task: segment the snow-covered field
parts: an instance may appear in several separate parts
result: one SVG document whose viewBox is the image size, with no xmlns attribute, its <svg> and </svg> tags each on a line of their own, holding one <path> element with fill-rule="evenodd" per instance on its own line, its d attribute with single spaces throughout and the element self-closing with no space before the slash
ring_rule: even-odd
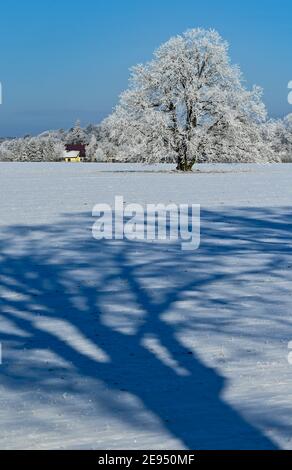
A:
<svg viewBox="0 0 292 470">
<path fill-rule="evenodd" d="M 199 172 L 192 174 L 173 174 L 171 166 L 148 167 L 134 165 L 1 163 L 0 168 L 0 262 L 0 333 L 2 349 L 2 364 L 0 368 L 0 448 L 48 449 L 53 448 L 162 449 L 185 448 L 292 449 L 292 366 L 288 362 L 288 342 L 292 340 L 292 208 L 292 165 L 228 165 L 200 166 Z M 112 241 L 98 242 L 91 237 L 92 207 L 99 202 L 112 203 L 115 195 L 123 195 L 126 202 L 169 202 L 202 204 L 202 228 L 200 249 L 193 252 L 182 252 L 179 243 Z"/>
</svg>

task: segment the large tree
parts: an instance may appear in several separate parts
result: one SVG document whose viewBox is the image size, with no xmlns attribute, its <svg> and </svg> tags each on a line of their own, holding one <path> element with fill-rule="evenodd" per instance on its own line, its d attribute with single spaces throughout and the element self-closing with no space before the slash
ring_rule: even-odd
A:
<svg viewBox="0 0 292 470">
<path fill-rule="evenodd" d="M 228 54 L 228 45 L 215 30 L 194 29 L 171 39 L 160 47 L 155 53 L 152 61 L 143 65 L 138 65 L 132 69 L 129 89 L 121 95 L 120 102 L 112 115 L 102 124 L 116 148 L 116 158 L 140 159 L 146 161 L 159 161 L 176 160 L 178 170 L 190 171 L 196 162 L 211 161 L 257 161 L 265 159 L 263 155 L 263 143 L 259 126 L 266 118 L 266 111 L 261 99 L 261 88 L 255 87 L 250 91 L 244 87 L 241 73 L 238 67 L 231 64 Z"/>
</svg>

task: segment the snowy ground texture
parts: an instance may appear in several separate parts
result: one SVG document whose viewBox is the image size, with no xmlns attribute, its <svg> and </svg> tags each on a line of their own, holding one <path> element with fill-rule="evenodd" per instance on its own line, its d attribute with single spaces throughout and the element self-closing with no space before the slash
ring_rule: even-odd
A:
<svg viewBox="0 0 292 470">
<path fill-rule="evenodd" d="M 200 172 L 193 174 L 173 174 L 170 167 L 151 167 L 122 165 L 36 164 L 2 163 L 0 167 L 0 258 L 1 266 L 0 291 L 2 362 L 0 369 L 0 448 L 11 449 L 100 449 L 171 449 L 175 448 L 208 449 L 292 449 L 292 366 L 288 362 L 288 342 L 292 340 L 292 260 L 291 237 L 292 165 L 200 166 Z M 123 195 L 126 202 L 169 202 L 203 204 L 201 248 L 194 252 L 182 252 L 179 243 L 154 243 L 119 241 L 96 242 L 91 236 L 91 210 L 97 202 L 113 202 L 115 195 Z"/>
</svg>

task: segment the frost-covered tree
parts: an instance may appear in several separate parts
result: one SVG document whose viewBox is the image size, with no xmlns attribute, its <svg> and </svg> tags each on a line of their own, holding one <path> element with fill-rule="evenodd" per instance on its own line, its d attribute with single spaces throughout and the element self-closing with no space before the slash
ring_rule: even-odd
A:
<svg viewBox="0 0 292 470">
<path fill-rule="evenodd" d="M 260 127 L 266 151 L 271 152 L 275 160 L 281 161 L 285 156 L 284 139 L 283 141 L 284 131 L 284 121 L 280 119 L 271 119 L 261 125 Z"/>
<path fill-rule="evenodd" d="M 67 143 L 70 144 L 87 144 L 88 139 L 86 134 L 82 128 L 79 120 L 77 120 L 74 127 L 71 129 L 67 135 Z"/>
<path fill-rule="evenodd" d="M 103 126 L 107 133 L 118 159 L 154 161 L 176 160 L 177 170 L 190 171 L 196 162 L 211 161 L 264 161 L 268 159 L 263 150 L 262 135 L 259 124 L 266 120 L 266 109 L 261 100 L 262 92 L 257 86 L 248 91 L 244 86 L 242 76 L 238 67 L 231 64 L 228 54 L 228 45 L 215 30 L 194 29 L 171 39 L 160 47 L 155 53 L 152 61 L 143 65 L 138 65 L 132 69 L 129 89 L 121 95 L 120 102 L 112 115 L 104 121 Z"/>
<path fill-rule="evenodd" d="M 283 150 L 285 154 L 284 160 L 287 161 L 291 162 L 292 160 L 292 114 L 288 114 L 284 119 L 283 122 Z"/>
<path fill-rule="evenodd" d="M 97 150 L 97 146 L 98 146 L 96 137 L 93 133 L 92 135 L 89 142 L 89 143 L 86 148 L 86 158 L 87 160 L 92 162 L 95 161 L 95 155 Z"/>
<path fill-rule="evenodd" d="M 30 139 L 31 138 L 23 138 L 21 139 L 13 139 L 3 143 L 1 147 L 3 152 L 7 156 L 3 158 L 12 161 L 28 161 L 29 156 L 28 147 L 28 143 Z"/>
<path fill-rule="evenodd" d="M 271 148 L 274 154 L 274 158 L 284 162 L 292 162 L 292 114 L 290 114 L 283 119 L 272 119 L 263 124 L 262 130 L 264 137 L 264 141 L 267 149 Z"/>
<path fill-rule="evenodd" d="M 28 161 L 32 161 L 39 162 L 43 160 L 43 156 L 42 145 L 41 146 L 42 140 L 38 138 L 29 138 L 31 139 L 26 139 L 23 146 L 24 152 Z"/>
<path fill-rule="evenodd" d="M 0 161 L 13 161 L 13 153 L 11 148 L 11 144 L 12 140 L 8 140 L 10 141 L 5 141 L 1 142 L 0 147 Z"/>
<path fill-rule="evenodd" d="M 62 142 L 52 137 L 32 137 L 34 138 L 15 139 L 2 143 L 0 147 L 0 160 L 9 161 L 30 161 L 34 162 L 51 161 L 59 161 L 62 159 L 64 151 L 64 146 Z"/>
<path fill-rule="evenodd" d="M 98 147 L 95 154 L 94 160 L 97 162 L 104 162 L 108 161 L 107 155 L 104 148 L 100 147 Z"/>
<path fill-rule="evenodd" d="M 48 137 L 50 138 L 40 140 L 40 145 L 42 153 L 42 160 L 45 161 L 59 161 L 63 159 L 65 148 L 64 144 L 59 140 L 56 139 L 52 137 Z"/>
<path fill-rule="evenodd" d="M 84 130 L 88 138 L 89 141 L 93 135 L 96 137 L 97 141 L 100 139 L 100 125 L 92 124 L 88 124 Z"/>
</svg>

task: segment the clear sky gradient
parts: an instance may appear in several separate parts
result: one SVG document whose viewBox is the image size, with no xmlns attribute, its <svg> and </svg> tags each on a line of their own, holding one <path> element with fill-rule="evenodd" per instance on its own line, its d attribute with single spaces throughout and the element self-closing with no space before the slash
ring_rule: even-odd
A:
<svg viewBox="0 0 292 470">
<path fill-rule="evenodd" d="M 78 117 L 84 126 L 90 122 L 97 123 L 108 114 L 116 103 L 120 92 L 127 87 L 128 70 L 132 65 L 149 60 L 155 48 L 172 36 L 194 27 L 215 28 L 230 43 L 232 61 L 240 65 L 249 86 L 256 83 L 265 89 L 264 98 L 271 116 L 278 117 L 292 112 L 292 107 L 287 103 L 288 83 L 292 78 L 292 0 L 247 0 L 238 2 L 227 0 L 64 0 L 9 0 L 1 3 L 0 48 L 0 80 L 3 86 L 3 103 L 0 107 L 0 136 L 34 134 L 47 129 L 69 128 Z"/>
</svg>

